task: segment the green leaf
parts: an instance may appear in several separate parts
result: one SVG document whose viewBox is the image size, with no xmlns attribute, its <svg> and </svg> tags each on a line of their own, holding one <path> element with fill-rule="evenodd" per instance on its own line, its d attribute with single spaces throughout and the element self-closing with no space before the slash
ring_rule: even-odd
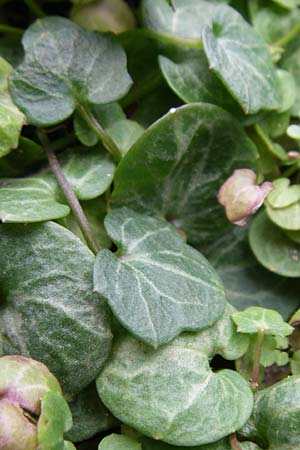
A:
<svg viewBox="0 0 300 450">
<path fill-rule="evenodd" d="M 291 371 L 293 375 L 300 375 L 300 350 L 294 352 L 290 362 L 291 366 Z"/>
<path fill-rule="evenodd" d="M 114 314 L 127 329 L 142 340 L 155 348 L 168 342 L 185 330 L 198 330 L 213 324 L 221 315 L 224 309 L 225 297 L 222 284 L 212 268 L 204 257 L 185 243 L 176 229 L 165 221 L 136 213 L 127 208 L 111 211 L 104 221 L 108 234 L 118 247 L 117 255 L 106 249 L 98 253 L 94 271 L 94 289 L 106 298 Z"/>
<path fill-rule="evenodd" d="M 69 206 L 62 204 L 56 200 L 56 185 L 52 178 L 46 177 L 30 177 L 22 179 L 8 179 L 0 181 L 0 218 L 2 222 L 28 222 L 45 221 L 53 219 L 58 219 L 69 214 L 70 210 Z"/>
<path fill-rule="evenodd" d="M 286 48 L 281 61 L 281 67 L 288 71 L 293 77 L 296 83 L 297 88 L 296 95 L 297 93 L 297 98 L 293 108 L 292 109 L 292 114 L 299 117 L 300 113 L 300 61 L 300 38 L 295 38 Z M 296 20 L 299 22 L 299 19 Z"/>
<path fill-rule="evenodd" d="M 217 442 L 205 445 L 200 446 L 186 447 L 179 446 L 174 446 L 147 438 L 143 438 L 142 441 L 143 447 L 142 445 L 143 450 L 232 450 L 228 437 Z M 259 450 L 256 444 L 248 442 L 241 442 L 240 445 L 242 450 Z"/>
<path fill-rule="evenodd" d="M 109 128 L 107 130 L 108 133 L 114 141 L 119 149 L 124 156 L 127 152 L 144 132 L 144 128 L 136 122 L 131 120 L 123 120 L 115 123 Z"/>
<path fill-rule="evenodd" d="M 209 360 L 217 353 L 228 359 L 235 359 L 246 351 L 248 340 L 241 340 L 242 336 L 237 334 L 230 318 L 231 310 L 227 309 L 223 317 L 212 327 L 200 333 L 186 333 L 155 351 L 129 335 L 122 336 L 116 343 L 110 359 L 97 380 L 97 386 L 100 397 L 113 414 L 125 423 L 146 435 L 179 446 L 192 446 L 205 444 L 218 440 L 243 426 L 252 411 L 252 393 L 246 381 L 236 372 L 229 370 L 223 370 L 213 373 L 209 365 Z"/>
<path fill-rule="evenodd" d="M 171 89 L 183 100 L 187 103 L 194 102 L 206 102 L 220 106 L 236 115 L 241 115 L 242 111 L 239 105 L 232 97 L 218 78 L 210 69 L 205 55 L 203 50 L 195 49 L 186 50 L 182 49 L 168 53 L 168 57 L 163 55 L 159 56 L 159 61 L 162 72 Z"/>
<path fill-rule="evenodd" d="M 211 17 L 222 0 L 214 0 L 210 1 L 206 0 L 174 0 L 174 11 L 170 8 L 165 0 L 157 0 L 154 2 L 151 0 L 143 0 L 142 5 L 142 17 L 144 26 L 153 30 L 180 38 L 184 41 L 188 39 L 200 41 L 202 27 L 209 22 Z"/>
<path fill-rule="evenodd" d="M 94 258 L 90 251 L 71 232 L 52 222 L 32 225 L 11 225 L 5 224 L 0 226 L 0 239 L 1 243 L 0 264 L 1 303 L 0 326 L 2 336 L 0 354 L 24 354 L 42 362 L 57 376 L 65 392 L 72 394 L 78 393 L 95 378 L 107 357 L 110 349 L 111 335 L 109 325 L 109 313 L 104 302 L 92 293 L 92 269 Z"/>
<path fill-rule="evenodd" d="M 283 316 L 285 320 L 289 319 L 291 315 L 299 306 L 299 291 L 298 280 L 289 279 L 274 274 L 267 270 L 258 263 L 250 249 L 248 242 L 248 228 L 231 227 L 228 231 L 220 235 L 210 246 L 206 248 L 204 253 L 217 271 L 224 284 L 228 301 L 238 310 L 242 310 L 253 305 L 276 310 Z"/>
<path fill-rule="evenodd" d="M 300 185 L 294 185 L 290 186 L 290 180 L 287 178 L 277 178 L 273 183 L 273 189 L 267 198 L 268 205 L 275 209 L 285 208 L 295 203 L 300 200 Z"/>
<path fill-rule="evenodd" d="M 298 0 L 274 0 L 272 1 L 283 7 L 288 9 L 292 9 L 298 6 L 300 6 L 300 1 Z"/>
<path fill-rule="evenodd" d="M 227 6 L 220 6 L 212 18 L 212 25 L 204 27 L 202 35 L 204 50 L 208 58 L 210 67 L 220 78 L 244 110 L 246 114 L 252 113 L 253 114 L 263 109 L 268 110 L 276 109 L 280 108 L 279 81 L 266 44 L 258 37 L 251 27 L 242 17 L 238 12 Z"/>
<path fill-rule="evenodd" d="M 241 333 L 255 333 L 262 332 L 266 334 L 270 334 L 283 337 L 289 335 L 293 332 L 293 327 L 285 323 L 281 315 L 276 311 L 259 307 L 252 306 L 248 308 L 244 311 L 234 313 L 232 317 L 237 326 L 237 331 Z"/>
<path fill-rule="evenodd" d="M 256 396 L 253 414 L 254 422 L 258 431 L 259 438 L 263 440 L 270 449 L 275 450 L 287 450 L 299 448 L 300 442 L 299 430 L 300 410 L 300 376 L 290 376 L 268 388 L 258 392 Z"/>
<path fill-rule="evenodd" d="M 281 106 L 279 112 L 283 112 L 288 111 L 292 108 L 295 103 L 297 96 L 297 89 L 295 81 L 292 75 L 288 71 L 284 70 L 277 70 L 277 74 L 279 82 L 280 88 L 279 86 L 281 97 Z M 299 21 L 300 19 L 300 10 L 299 12 Z"/>
<path fill-rule="evenodd" d="M 300 277 L 300 252 L 299 245 L 289 240 L 287 236 L 269 220 L 264 210 L 258 215 L 256 216 L 250 228 L 249 240 L 252 251 L 260 263 L 269 270 L 280 275 L 288 277 Z"/>
<path fill-rule="evenodd" d="M 286 10 L 276 5 L 269 3 L 271 4 L 264 4 L 262 8 L 257 11 L 252 20 L 254 29 L 267 43 L 276 45 L 276 42 L 284 38 L 292 30 L 295 25 L 299 22 L 300 14 L 299 10 L 295 8 L 291 10 Z"/>
<path fill-rule="evenodd" d="M 300 201 L 295 202 L 284 208 L 276 209 L 272 207 L 270 203 L 266 200 L 266 210 L 269 218 L 276 225 L 284 230 L 296 231 L 300 230 Z M 295 189 L 294 194 L 298 191 Z"/>
<path fill-rule="evenodd" d="M 231 174 L 235 168 L 256 167 L 256 150 L 252 143 L 246 136 L 239 123 L 235 121 L 231 115 L 217 106 L 204 104 L 194 104 L 172 110 L 144 133 L 123 158 L 118 167 L 114 180 L 113 206 L 124 206 L 162 216 L 166 218 L 187 234 L 189 242 L 194 245 L 207 244 L 207 239 L 213 240 L 229 226 L 222 207 L 218 204 L 216 196 L 221 185 Z"/>
<path fill-rule="evenodd" d="M 64 433 L 70 429 L 72 425 L 72 416 L 68 406 L 62 395 L 51 391 L 46 393 L 42 400 L 41 409 L 41 414 L 37 423 L 39 448 L 41 450 L 65 450 Z"/>
<path fill-rule="evenodd" d="M 99 450 L 142 450 L 142 445 L 137 442 L 133 439 L 125 435 L 111 434 L 103 439 L 100 443 L 98 449 Z"/>
<path fill-rule="evenodd" d="M 22 128 L 26 121 L 24 114 L 18 109 L 12 100 L 8 90 L 8 77 L 13 69 L 1 56 L 0 59 L 0 158 L 6 155 L 13 149 L 18 148 L 19 137 Z"/>
<path fill-rule="evenodd" d="M 15 179 L 8 179 L 0 180 L 0 217 L 3 222 L 34 222 L 58 219 L 65 217 L 70 213 L 70 207 L 64 204 L 66 201 L 61 192 L 53 174 L 48 171 L 42 173 L 34 177 Z M 68 180 L 76 195 L 81 200 L 88 200 L 99 196 L 106 191 L 113 179 L 115 166 L 106 152 L 101 151 L 97 148 L 91 149 L 81 149 L 72 149 L 65 152 L 58 158 L 61 164 L 62 170 Z"/>
<path fill-rule="evenodd" d="M 101 402 L 97 393 L 95 384 L 93 383 L 83 390 L 79 394 L 69 405 L 72 414 L 73 422 L 72 428 L 65 434 L 65 438 L 76 442 L 80 442 L 89 439 L 98 433 L 109 430 L 115 426 L 118 422 L 114 418 Z"/>
<path fill-rule="evenodd" d="M 23 44 L 25 51 L 25 60 L 14 72 L 10 81 L 10 88 L 14 101 L 27 116 L 31 124 L 42 126 L 59 123 L 69 117 L 74 111 L 78 104 L 82 105 L 88 103 L 103 104 L 115 101 L 127 92 L 131 84 L 131 80 L 126 69 L 126 57 L 123 50 L 112 35 L 103 34 L 85 31 L 72 22 L 65 18 L 52 16 L 38 20 L 28 28 L 23 37 Z"/>
</svg>

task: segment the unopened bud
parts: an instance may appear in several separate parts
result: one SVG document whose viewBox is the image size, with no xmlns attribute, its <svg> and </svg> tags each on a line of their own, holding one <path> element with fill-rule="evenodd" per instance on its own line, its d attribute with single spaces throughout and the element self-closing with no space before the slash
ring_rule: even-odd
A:
<svg viewBox="0 0 300 450">
<path fill-rule="evenodd" d="M 256 212 L 263 203 L 266 197 L 273 188 L 272 182 L 265 182 L 261 185 L 256 184 L 256 176 L 255 172 L 249 169 L 236 169 L 233 173 L 224 183 L 220 189 L 218 195 L 218 200 L 220 204 L 224 206 L 227 218 L 232 222 L 240 226 L 245 225 L 249 217 Z"/>
</svg>

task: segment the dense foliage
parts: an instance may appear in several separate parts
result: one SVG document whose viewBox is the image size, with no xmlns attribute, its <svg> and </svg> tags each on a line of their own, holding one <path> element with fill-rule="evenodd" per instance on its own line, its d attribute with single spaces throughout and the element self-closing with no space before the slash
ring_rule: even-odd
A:
<svg viewBox="0 0 300 450">
<path fill-rule="evenodd" d="M 296 0 L 75 0 L 0 0 L 0 450 L 261 450 L 298 450 L 300 446 L 300 240 L 300 1 Z"/>
</svg>

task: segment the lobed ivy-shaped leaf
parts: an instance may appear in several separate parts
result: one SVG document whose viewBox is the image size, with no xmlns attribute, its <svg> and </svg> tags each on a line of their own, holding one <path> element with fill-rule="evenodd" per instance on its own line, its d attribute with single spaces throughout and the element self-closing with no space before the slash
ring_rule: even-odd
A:
<svg viewBox="0 0 300 450">
<path fill-rule="evenodd" d="M 57 224 L 51 222 L 40 224 L 29 225 L 5 224 L 0 226 L 0 239 L 1 243 L 0 262 L 1 307 L 0 318 L 0 354 L 20 354 L 29 356 L 46 364 L 57 377 L 66 393 L 73 395 L 79 392 L 95 378 L 107 357 L 110 349 L 111 338 L 109 312 L 103 301 L 95 296 L 92 291 L 92 271 L 94 257 L 85 245 L 69 231 Z"/>
<path fill-rule="evenodd" d="M 18 147 L 19 138 L 22 128 L 26 121 L 26 117 L 24 115 L 16 106 L 12 100 L 8 90 L 8 78 L 13 69 L 11 65 L 0 56 L 0 158 L 6 155 L 13 149 Z"/>
<path fill-rule="evenodd" d="M 228 113 L 217 106 L 199 103 L 172 110 L 147 130 L 124 156 L 117 169 L 114 181 L 113 206 L 127 206 L 133 209 L 163 216 L 187 233 L 188 241 L 193 245 L 208 245 L 208 240 L 212 241 L 230 226 L 216 197 L 220 186 L 235 168 L 256 168 L 256 149 L 247 137 L 239 123 Z"/>
<path fill-rule="evenodd" d="M 2 222 L 35 222 L 59 219 L 69 215 L 70 209 L 62 195 L 54 176 L 48 170 L 34 177 L 7 179 L 0 179 L 0 218 Z M 101 152 L 98 148 L 90 149 L 79 148 L 66 151 L 59 158 L 62 170 L 79 200 L 88 200 L 96 198 L 106 191 L 113 179 L 115 170 L 115 166 L 106 152 Z"/>
<path fill-rule="evenodd" d="M 10 82 L 10 91 L 15 102 L 26 115 L 30 123 L 37 126 L 44 126 L 58 123 L 69 117 L 79 105 L 110 103 L 122 97 L 130 89 L 131 81 L 126 69 L 126 54 L 113 35 L 108 34 L 85 31 L 66 18 L 52 16 L 38 20 L 26 30 L 22 41 L 25 51 L 25 60 L 13 73 Z"/>
<path fill-rule="evenodd" d="M 245 353 L 248 343 L 247 337 L 238 334 L 230 318 L 233 309 L 228 308 L 221 319 L 213 326 L 199 333 L 185 333 L 160 349 L 154 350 L 127 334 L 121 336 L 115 344 L 110 358 L 97 380 L 97 387 L 101 399 L 117 418 L 147 436 L 178 446 L 194 446 L 210 443 L 222 438 L 242 427 L 250 416 L 253 404 L 253 395 L 246 381 L 237 373 L 231 370 L 221 370 L 214 374 L 209 365 L 209 360 L 216 354 L 233 360 Z"/>
<path fill-rule="evenodd" d="M 293 327 L 284 322 L 283 318 L 277 311 L 254 306 L 248 308 L 244 311 L 234 313 L 232 317 L 237 326 L 238 332 L 243 333 L 247 333 L 251 334 L 261 332 L 272 335 L 284 337 L 290 335 L 293 331 Z"/>
<path fill-rule="evenodd" d="M 222 314 L 225 304 L 225 296 L 223 287 L 217 275 L 206 259 L 198 252 L 186 244 L 175 228 L 163 220 L 139 214 L 127 208 L 123 208 L 109 213 L 104 222 L 108 234 L 118 247 L 116 255 L 106 249 L 98 253 L 94 270 L 94 289 L 106 298 L 114 314 L 127 329 L 142 340 L 155 348 L 168 342 L 184 330 L 198 330 L 213 324 Z"/>
<path fill-rule="evenodd" d="M 279 109 L 281 105 L 280 83 L 267 46 L 238 12 L 226 5 L 218 7 L 212 17 L 210 25 L 206 25 L 203 29 L 202 36 L 204 50 L 208 59 L 210 67 L 220 78 L 247 114 L 254 114 L 261 110 L 268 110 Z"/>
</svg>

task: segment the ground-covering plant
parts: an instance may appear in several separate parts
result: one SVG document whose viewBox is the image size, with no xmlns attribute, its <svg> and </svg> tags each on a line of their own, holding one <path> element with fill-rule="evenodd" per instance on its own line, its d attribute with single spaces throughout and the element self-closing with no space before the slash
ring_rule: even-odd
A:
<svg viewBox="0 0 300 450">
<path fill-rule="evenodd" d="M 159 0 L 123 1 L 0 0 L 0 12 L 0 450 L 184 450 L 295 450 L 300 448 L 300 188 L 300 4 L 298 0 Z"/>
</svg>

